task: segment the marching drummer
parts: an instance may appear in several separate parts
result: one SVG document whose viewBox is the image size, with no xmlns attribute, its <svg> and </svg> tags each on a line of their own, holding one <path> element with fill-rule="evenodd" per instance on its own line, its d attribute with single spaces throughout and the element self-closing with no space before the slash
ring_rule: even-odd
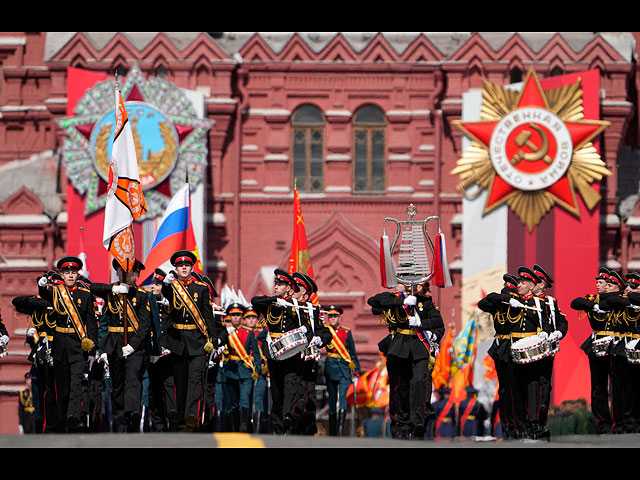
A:
<svg viewBox="0 0 640 480">
<path fill-rule="evenodd" d="M 309 347 L 304 351 L 301 375 L 301 388 L 300 397 L 296 407 L 296 414 L 300 416 L 296 428 L 296 432 L 303 435 L 313 435 L 317 432 L 316 417 L 316 383 L 318 372 L 318 365 L 320 358 L 319 349 L 331 342 L 331 334 L 320 318 L 320 305 L 315 305 L 310 301 L 312 294 L 316 293 L 318 289 L 316 283 L 309 275 L 299 272 L 294 272 L 292 276 L 298 285 L 299 291 L 293 294 L 294 303 L 297 302 L 306 308 L 297 308 L 298 315 L 304 315 L 312 329 L 313 335 Z"/>
<path fill-rule="evenodd" d="M 544 302 L 544 306 L 551 325 L 551 332 L 548 339 L 550 343 L 558 342 L 565 337 L 568 330 L 568 322 L 565 315 L 560 311 L 557 299 L 551 296 L 547 295 L 547 289 L 552 287 L 554 280 L 540 265 L 535 264 L 533 270 L 540 280 L 534 288 L 533 293 Z M 551 384 L 554 359 L 555 353 L 540 360 L 542 373 L 540 384 L 540 394 L 539 431 L 534 433 L 537 438 L 549 439 L 549 431 L 547 427 L 547 417 L 550 404 Z"/>
<path fill-rule="evenodd" d="M 522 416 L 516 416 L 514 410 L 517 404 L 515 397 L 515 381 L 513 375 L 513 363 L 510 356 L 511 339 L 510 334 L 511 324 L 506 321 L 507 315 L 508 303 L 503 303 L 502 294 L 516 294 L 516 288 L 518 281 L 518 276 L 510 274 L 503 274 L 504 285 L 500 293 L 492 292 L 478 302 L 478 307 L 483 311 L 490 313 L 493 318 L 493 325 L 496 334 L 488 352 L 494 362 L 498 379 L 498 400 L 499 416 L 504 439 L 517 438 L 525 428 L 516 424 Z"/>
<path fill-rule="evenodd" d="M 274 295 L 254 296 L 251 301 L 253 307 L 258 315 L 265 316 L 266 328 L 257 339 L 263 340 L 262 347 L 263 354 L 267 360 L 268 370 L 270 374 L 272 405 L 271 416 L 273 432 L 277 434 L 283 434 L 292 433 L 292 429 L 297 421 L 294 408 L 300 389 L 302 361 L 300 354 L 293 355 L 286 358 L 280 358 L 279 351 L 270 346 L 284 335 L 304 335 L 307 345 L 312 338 L 313 332 L 305 316 L 298 316 L 296 306 L 291 302 L 293 293 L 299 290 L 298 284 L 289 273 L 281 269 L 274 269 Z"/>
<path fill-rule="evenodd" d="M 596 421 L 596 433 L 601 434 L 611 433 L 612 417 L 609 405 L 609 380 L 612 372 L 611 367 L 611 361 L 609 357 L 609 348 L 613 335 L 612 327 L 613 320 L 610 313 L 601 309 L 599 304 L 601 295 L 606 293 L 607 281 L 611 273 L 607 268 L 601 267 L 598 274 L 595 278 L 596 282 L 596 293 L 576 298 L 571 302 L 571 309 L 585 312 L 593 333 L 583 342 L 580 348 L 587 354 L 589 360 L 591 392 L 591 408 Z"/>
<path fill-rule="evenodd" d="M 626 274 L 627 284 L 625 289 L 625 293 L 629 303 L 625 311 L 626 320 L 628 325 L 627 335 L 628 341 L 627 349 L 633 352 L 633 363 L 629 363 L 629 382 L 631 386 L 631 416 L 633 420 L 633 428 L 635 433 L 640 433 L 640 362 L 640 351 L 639 347 L 640 341 L 640 314 L 640 273 L 636 272 L 630 272 Z"/>
<path fill-rule="evenodd" d="M 622 295 L 626 286 L 621 276 L 616 271 L 610 271 L 605 286 L 605 292 L 600 295 L 600 308 L 609 312 L 612 320 L 613 340 L 610 358 L 612 371 L 610 387 L 611 393 L 611 407 L 613 420 L 612 433 L 632 433 L 635 428 L 632 416 L 632 395 L 630 377 L 630 365 L 627 360 L 626 347 L 628 340 L 626 334 L 630 333 L 629 317 L 627 310 L 628 300 Z M 632 313 L 631 318 L 637 315 Z"/>
<path fill-rule="evenodd" d="M 518 349 L 518 343 L 525 343 L 534 347 L 536 338 L 540 340 L 539 344 L 545 345 L 551 328 L 542 302 L 533 293 L 535 285 L 540 282 L 540 278 L 529 267 L 523 266 L 518 269 L 518 280 L 516 288 L 517 293 L 503 295 L 503 300 L 508 299 L 509 306 L 506 313 L 506 318 L 511 327 L 510 332 L 512 343 L 512 357 L 514 348 Z M 538 414 L 539 410 L 539 400 L 538 395 L 541 373 L 540 356 L 536 355 L 526 363 L 521 363 L 514 357 L 514 374 L 517 397 L 521 406 L 515 413 L 520 416 L 526 438 L 536 439 L 536 432 L 540 431 Z"/>
</svg>

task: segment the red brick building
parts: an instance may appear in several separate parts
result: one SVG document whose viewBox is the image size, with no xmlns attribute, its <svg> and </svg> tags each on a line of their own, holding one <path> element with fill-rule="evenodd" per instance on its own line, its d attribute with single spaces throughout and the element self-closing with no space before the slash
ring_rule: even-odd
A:
<svg viewBox="0 0 640 480">
<path fill-rule="evenodd" d="M 28 365 L 23 340 L 27 319 L 13 312 L 12 297 L 35 292 L 35 276 L 51 267 L 64 253 L 76 253 L 77 239 L 67 207 L 73 196 L 80 196 L 64 166 L 68 134 L 58 121 L 71 115 L 80 97 L 70 97 L 68 71 L 72 68 L 109 77 L 117 70 L 124 77 L 136 67 L 147 81 L 154 79 L 201 94 L 207 121 L 205 169 L 201 173 L 203 206 L 200 213 L 204 267 L 219 289 L 226 284 L 241 288 L 247 298 L 269 291 L 273 268 L 287 264 L 293 229 L 293 192 L 294 180 L 300 195 L 312 262 L 322 304 L 339 303 L 345 308 L 345 324 L 353 329 L 362 366 L 369 367 L 378 359 L 377 344 L 386 331 L 371 314 L 365 299 L 380 290 L 378 244 L 385 217 L 405 218 L 405 209 L 411 202 L 418 207 L 418 217 L 440 216 L 446 240 L 454 287 L 433 291 L 446 323 L 465 324 L 460 288 L 462 265 L 462 195 L 455 188 L 460 179 L 450 174 L 461 154 L 462 134 L 451 123 L 461 118 L 463 93 L 482 86 L 482 79 L 498 84 L 518 83 L 532 66 L 540 78 L 594 69 L 600 70 L 601 118 L 611 123 L 600 140 L 601 155 L 611 173 L 601 184 L 600 263 L 623 272 L 640 268 L 640 195 L 639 191 L 636 45 L 637 33 L 391 32 L 326 33 L 194 32 L 151 33 L 5 32 L 0 34 L 0 259 L 0 309 L 12 337 L 9 356 L 0 360 L 0 410 L 15 411 L 16 392 Z M 86 231 L 87 252 L 101 252 L 100 233 Z M 1 432 L 17 432 L 15 419 L 1 415 Z"/>
</svg>

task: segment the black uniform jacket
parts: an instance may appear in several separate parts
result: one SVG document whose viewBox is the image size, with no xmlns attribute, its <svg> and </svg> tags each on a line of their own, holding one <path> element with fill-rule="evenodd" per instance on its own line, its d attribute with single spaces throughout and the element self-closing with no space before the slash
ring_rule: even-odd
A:
<svg viewBox="0 0 640 480">
<path fill-rule="evenodd" d="M 94 283 L 89 287 L 93 294 L 104 299 L 105 304 L 103 312 L 110 330 L 114 327 L 121 329 L 121 331 L 108 331 L 100 343 L 100 349 L 110 355 L 122 357 L 122 348 L 124 344 L 124 338 L 123 294 L 112 294 L 112 284 Z M 130 331 L 133 327 L 130 320 L 126 323 L 129 328 L 127 332 L 127 343 L 137 351 L 141 350 L 144 343 L 150 333 L 151 325 L 151 315 L 147 292 L 140 289 L 135 286 L 131 286 L 127 295 L 127 319 L 135 318 L 138 324 L 137 331 Z M 131 306 L 134 311 L 129 311 Z"/>
<path fill-rule="evenodd" d="M 409 324 L 409 315 L 417 313 L 420 318 L 423 332 L 430 331 L 434 333 L 438 343 L 444 334 L 444 324 L 440 312 L 433 302 L 430 296 L 416 295 L 417 302 L 415 306 L 410 307 L 410 313 L 404 306 L 404 296 L 398 293 L 382 292 L 370 297 L 367 301 L 375 313 L 380 312 L 386 323 L 390 333 L 378 345 L 381 352 L 387 356 L 391 355 L 401 358 L 407 358 L 411 357 L 415 360 L 428 358 L 430 353 L 425 345 L 417 335 L 411 333 L 415 331 Z"/>
<path fill-rule="evenodd" d="M 73 322 L 61 306 L 59 297 L 54 293 L 55 285 L 49 284 L 39 288 L 39 296 L 53 305 L 53 310 L 48 318 L 56 327 L 52 349 L 53 360 L 60 361 L 66 356 L 68 361 L 79 361 L 85 358 L 87 353 L 81 348 L 81 339 L 75 331 L 68 333 L 62 333 L 57 329 L 74 329 Z M 79 315 L 80 320 L 84 326 L 86 337 L 93 341 L 95 346 L 89 354 L 94 354 L 97 348 L 98 330 L 98 324 L 94 308 L 94 298 L 89 289 L 77 283 L 72 287 L 68 288 L 69 293 Z"/>
<path fill-rule="evenodd" d="M 600 295 L 587 294 L 583 297 L 575 298 L 570 305 L 572 309 L 585 312 L 590 325 L 596 338 L 609 335 L 613 332 L 613 317 L 609 311 L 602 313 L 595 312 L 593 309 L 596 304 L 600 305 Z M 580 347 L 587 355 L 592 356 L 593 354 L 592 346 L 593 342 L 593 334 L 589 336 Z M 614 348 L 612 344 L 610 348 Z M 605 310 L 603 307 L 601 310 Z"/>
<path fill-rule="evenodd" d="M 170 284 L 163 284 L 162 294 L 169 302 L 169 312 L 166 324 L 162 326 L 164 331 L 160 344 L 174 353 L 182 354 L 186 347 L 188 355 L 196 355 L 205 354 L 204 347 L 207 341 L 207 336 L 211 341 L 215 349 L 218 345 L 218 338 L 222 343 L 226 343 L 227 337 L 226 329 L 221 322 L 216 322 L 213 313 L 213 307 L 210 297 L 209 289 L 206 283 L 198 281 L 191 276 L 187 281 L 181 283 L 189 293 L 198 309 L 206 327 L 206 337 L 198 327 L 189 329 L 180 329 L 173 326 L 178 325 L 188 325 L 195 326 L 196 323 L 184 303 L 175 292 L 174 287 Z M 181 282 L 177 277 L 173 282 Z"/>
</svg>

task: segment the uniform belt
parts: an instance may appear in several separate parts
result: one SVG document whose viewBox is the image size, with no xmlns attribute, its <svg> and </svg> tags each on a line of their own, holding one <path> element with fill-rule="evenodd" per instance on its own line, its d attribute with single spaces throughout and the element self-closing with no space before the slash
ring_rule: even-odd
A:
<svg viewBox="0 0 640 480">
<path fill-rule="evenodd" d="M 193 330 L 198 328 L 197 325 L 193 324 L 173 324 L 173 326 L 175 329 L 182 330 Z"/>
<path fill-rule="evenodd" d="M 508 334 L 500 334 L 495 336 L 497 337 L 495 338 L 502 339 L 509 339 L 510 337 L 510 335 Z"/>
<path fill-rule="evenodd" d="M 71 333 L 76 333 L 75 329 L 73 328 L 68 328 L 56 326 L 55 328 L 56 332 L 68 334 Z"/>
<path fill-rule="evenodd" d="M 417 335 L 416 331 L 412 329 L 401 329 L 399 328 L 395 331 L 398 333 L 405 335 L 413 335 L 413 336 Z"/>
<path fill-rule="evenodd" d="M 51 335 L 47 335 L 46 332 L 41 332 L 38 336 L 42 338 L 47 337 L 48 340 L 51 341 L 53 340 L 53 336 Z"/>
<path fill-rule="evenodd" d="M 117 332 L 124 333 L 124 327 L 121 327 L 109 326 L 108 329 L 109 332 Z M 134 332 L 135 330 L 131 327 L 130 326 L 127 330 L 127 332 Z"/>
<path fill-rule="evenodd" d="M 339 353 L 333 353 L 329 352 L 328 351 L 327 356 L 334 358 L 340 358 L 338 359 L 342 358 Z"/>
<path fill-rule="evenodd" d="M 271 332 L 269 333 L 271 338 L 277 338 L 283 334 L 279 332 Z"/>
<path fill-rule="evenodd" d="M 229 355 L 228 358 L 230 360 L 240 361 L 242 360 L 241 357 L 240 357 L 236 355 Z"/>
<path fill-rule="evenodd" d="M 24 407 L 25 412 L 29 413 L 33 413 L 35 411 L 35 407 Z"/>
<path fill-rule="evenodd" d="M 635 339 L 640 338 L 640 334 L 636 333 L 627 333 L 626 336 Z"/>
<path fill-rule="evenodd" d="M 514 338 L 523 338 L 535 335 L 539 332 L 535 331 L 537 332 L 513 332 L 509 335 Z"/>
<path fill-rule="evenodd" d="M 475 420 L 475 416 L 473 415 L 468 415 L 467 418 L 467 420 Z"/>
<path fill-rule="evenodd" d="M 614 332 L 612 331 L 595 331 L 594 329 L 593 333 L 596 335 L 606 336 L 610 336 L 613 335 Z"/>
</svg>

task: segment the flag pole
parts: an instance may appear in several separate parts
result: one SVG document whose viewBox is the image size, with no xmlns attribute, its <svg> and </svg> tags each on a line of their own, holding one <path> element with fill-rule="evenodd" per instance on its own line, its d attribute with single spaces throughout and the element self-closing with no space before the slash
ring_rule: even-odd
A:
<svg viewBox="0 0 640 480">
<path fill-rule="evenodd" d="M 126 346 L 128 345 L 128 335 L 127 314 L 128 314 L 127 309 L 127 294 L 122 294 L 123 308 L 123 345 Z M 119 92 L 118 73 L 116 68 L 115 73 L 115 88 L 117 92 Z M 124 272 L 125 278 L 124 277 L 125 283 L 129 284 L 126 282 L 127 276 L 127 272 Z"/>
</svg>

